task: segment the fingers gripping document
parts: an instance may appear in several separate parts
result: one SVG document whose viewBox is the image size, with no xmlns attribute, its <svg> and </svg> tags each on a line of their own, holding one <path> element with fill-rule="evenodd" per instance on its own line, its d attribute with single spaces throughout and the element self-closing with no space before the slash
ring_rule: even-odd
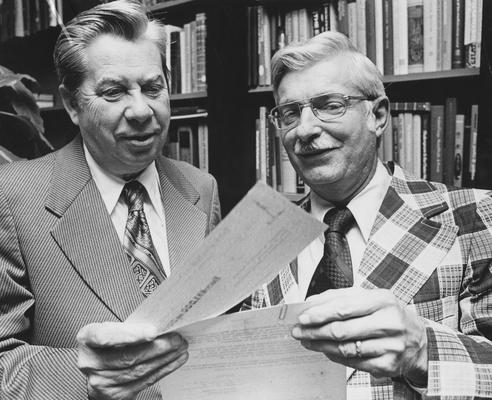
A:
<svg viewBox="0 0 492 400">
<path fill-rule="evenodd" d="M 163 333 L 169 331 L 180 331 L 190 344 L 189 350 L 190 358 L 186 365 L 160 382 L 165 400 L 184 399 L 256 399 L 344 399 L 345 369 L 331 362 L 322 355 L 307 351 L 290 336 L 290 330 L 302 310 L 303 304 L 286 307 L 282 319 L 279 312 L 283 307 L 252 311 L 217 317 L 244 299 L 257 288 L 274 278 L 281 268 L 294 259 L 299 252 L 324 231 L 326 226 L 264 184 L 258 182 L 193 253 L 174 269 L 170 277 L 130 315 L 127 321 L 152 323 Z M 343 396 L 330 397 L 335 384 L 343 388 Z M 311 392 L 320 385 L 324 385 L 316 394 Z M 302 397 L 302 393 L 312 393 L 307 397 Z M 278 397 L 272 396 L 275 387 Z M 219 354 L 222 361 L 217 362 Z"/>
</svg>

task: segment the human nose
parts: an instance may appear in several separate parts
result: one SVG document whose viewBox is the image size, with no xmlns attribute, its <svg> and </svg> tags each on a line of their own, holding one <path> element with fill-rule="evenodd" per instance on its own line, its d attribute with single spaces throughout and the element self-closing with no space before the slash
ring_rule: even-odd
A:
<svg viewBox="0 0 492 400">
<path fill-rule="evenodd" d="M 300 106 L 300 116 L 299 123 L 297 129 L 297 136 L 298 136 L 305 140 L 310 138 L 310 137 L 319 135 L 322 130 L 319 125 L 320 121 L 313 112 L 312 107 L 310 103 L 307 103 Z"/>
<path fill-rule="evenodd" d="M 129 120 L 133 120 L 141 123 L 147 121 L 153 114 L 153 112 L 146 100 L 144 95 L 140 92 L 136 93 L 133 93 L 131 97 L 130 102 L 127 107 L 125 111 L 125 117 Z"/>
</svg>

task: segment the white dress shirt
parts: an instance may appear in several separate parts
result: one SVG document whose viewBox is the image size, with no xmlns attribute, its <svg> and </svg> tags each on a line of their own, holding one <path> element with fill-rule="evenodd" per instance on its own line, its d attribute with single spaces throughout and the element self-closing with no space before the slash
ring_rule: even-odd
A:
<svg viewBox="0 0 492 400">
<path fill-rule="evenodd" d="M 166 225 L 159 178 L 154 161 L 136 179 L 147 189 L 148 197 L 144 202 L 144 211 L 149 227 L 153 243 L 165 272 L 167 277 L 171 273 L 170 269 Z M 84 149 L 85 155 L 89 169 L 113 223 L 121 243 L 123 243 L 128 212 L 128 207 L 121 193 L 126 182 L 102 169 L 100 165 L 96 163 L 84 143 Z"/>
<path fill-rule="evenodd" d="M 367 186 L 349 202 L 347 206 L 353 214 L 356 224 L 347 232 L 346 236 L 351 255 L 354 281 L 354 286 L 360 286 L 360 277 L 358 274 L 358 268 L 361 262 L 369 237 L 371 230 L 378 212 L 391 181 L 391 177 L 382 163 L 378 160 L 376 171 L 373 177 Z M 310 281 L 323 255 L 324 243 L 324 234 L 322 234 L 307 246 L 298 256 L 299 295 L 304 299 L 307 293 Z M 318 220 L 323 221 L 324 216 L 329 209 L 333 208 L 332 204 L 321 198 L 311 190 L 311 214 Z"/>
</svg>

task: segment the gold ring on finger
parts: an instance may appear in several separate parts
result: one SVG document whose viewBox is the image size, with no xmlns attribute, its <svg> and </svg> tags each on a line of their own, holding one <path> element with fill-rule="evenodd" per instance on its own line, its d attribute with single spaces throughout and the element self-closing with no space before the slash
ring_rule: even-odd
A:
<svg viewBox="0 0 492 400">
<path fill-rule="evenodd" d="M 357 358 L 361 358 L 362 356 L 361 348 L 362 342 L 360 340 L 356 340 L 355 343 L 355 354 Z"/>
</svg>

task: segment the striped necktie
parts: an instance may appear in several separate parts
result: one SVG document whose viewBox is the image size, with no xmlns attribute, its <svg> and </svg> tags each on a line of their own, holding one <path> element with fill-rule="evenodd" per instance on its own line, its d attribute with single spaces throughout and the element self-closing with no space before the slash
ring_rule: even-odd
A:
<svg viewBox="0 0 492 400">
<path fill-rule="evenodd" d="M 145 296 L 151 294 L 156 288 L 166 277 L 165 273 L 153 244 L 148 223 L 144 211 L 144 200 L 147 195 L 146 188 L 139 182 L 134 180 L 125 184 L 122 192 L 125 200 L 128 206 L 128 217 L 125 230 L 124 241 L 124 245 L 125 251 L 129 259 L 131 269 L 136 278 L 140 289 Z"/>
</svg>

